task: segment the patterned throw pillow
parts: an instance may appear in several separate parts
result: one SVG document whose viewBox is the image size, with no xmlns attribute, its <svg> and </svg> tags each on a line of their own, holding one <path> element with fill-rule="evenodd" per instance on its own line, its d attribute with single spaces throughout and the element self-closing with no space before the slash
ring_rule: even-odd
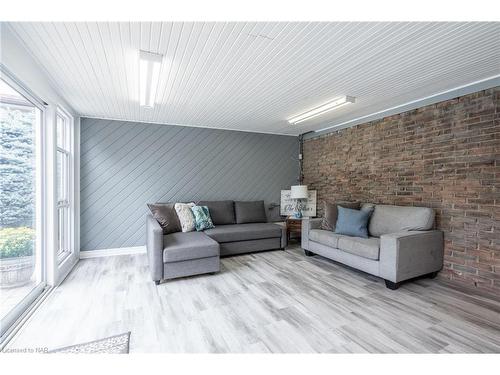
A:
<svg viewBox="0 0 500 375">
<path fill-rule="evenodd" d="M 190 207 L 195 219 L 195 227 L 197 231 L 202 231 L 206 229 L 214 228 L 215 227 L 210 216 L 208 207 L 206 206 L 194 206 Z"/>
<path fill-rule="evenodd" d="M 178 217 L 181 224 L 182 232 L 189 232 L 195 230 L 195 220 L 192 210 L 191 212 L 191 207 L 196 205 L 193 203 L 175 203 L 174 207 Z"/>
</svg>

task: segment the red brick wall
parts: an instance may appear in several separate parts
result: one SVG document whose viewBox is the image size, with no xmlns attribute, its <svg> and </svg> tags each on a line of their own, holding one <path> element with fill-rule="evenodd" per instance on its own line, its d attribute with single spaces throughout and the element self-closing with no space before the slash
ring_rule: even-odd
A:
<svg viewBox="0 0 500 375">
<path fill-rule="evenodd" d="M 317 190 L 319 215 L 322 214 L 323 201 L 350 200 L 390 204 L 434 207 L 436 211 L 436 226 L 445 232 L 445 255 L 444 268 L 440 276 L 496 293 L 500 292 L 500 87 L 472 94 L 385 118 L 304 141 L 304 183 Z"/>
</svg>

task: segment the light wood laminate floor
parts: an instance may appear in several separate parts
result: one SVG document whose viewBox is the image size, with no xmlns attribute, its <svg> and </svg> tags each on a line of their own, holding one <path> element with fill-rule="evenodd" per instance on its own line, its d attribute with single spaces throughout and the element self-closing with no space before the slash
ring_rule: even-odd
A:
<svg viewBox="0 0 500 375">
<path fill-rule="evenodd" d="M 46 301 L 16 337 L 9 343 L 8 348 L 38 347 L 54 348 L 98 339 L 131 330 L 131 352 L 385 352 L 427 352 L 436 353 L 459 352 L 500 352 L 500 301 L 467 293 L 437 280 L 424 279 L 405 284 L 396 292 L 386 289 L 382 280 L 319 257 L 305 257 L 297 245 L 285 251 L 273 251 L 222 259 L 222 269 L 219 274 L 194 277 L 165 282 L 157 286 L 150 280 L 146 255 L 119 256 L 82 260 L 66 280 Z"/>
</svg>

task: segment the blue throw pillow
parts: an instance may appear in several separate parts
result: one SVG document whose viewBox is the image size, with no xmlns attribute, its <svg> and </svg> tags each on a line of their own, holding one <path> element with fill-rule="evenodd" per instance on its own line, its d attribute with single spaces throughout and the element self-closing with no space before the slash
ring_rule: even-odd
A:
<svg viewBox="0 0 500 375">
<path fill-rule="evenodd" d="M 346 208 L 337 205 L 338 213 L 337 221 L 335 229 L 335 233 L 344 235 L 357 237 L 368 238 L 368 222 L 372 213 L 373 209 L 365 210 L 358 210 Z"/>
<path fill-rule="evenodd" d="M 195 206 L 191 207 L 191 209 L 195 219 L 195 228 L 197 231 L 201 231 L 215 227 L 212 221 L 210 216 L 208 207 L 206 206 Z"/>
</svg>

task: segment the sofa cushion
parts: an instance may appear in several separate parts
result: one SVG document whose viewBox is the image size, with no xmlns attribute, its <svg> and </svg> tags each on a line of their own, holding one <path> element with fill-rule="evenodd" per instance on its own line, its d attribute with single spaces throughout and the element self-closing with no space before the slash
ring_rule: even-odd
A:
<svg viewBox="0 0 500 375">
<path fill-rule="evenodd" d="M 356 210 L 342 207 L 338 205 L 338 217 L 335 230 L 335 233 L 344 235 L 367 238 L 368 236 L 368 222 L 372 213 L 372 210 Z"/>
<path fill-rule="evenodd" d="M 341 236 L 329 230 L 316 229 L 312 229 L 310 230 L 309 231 L 309 240 L 334 248 L 337 248 L 338 240 Z"/>
<path fill-rule="evenodd" d="M 335 226 L 337 221 L 338 213 L 337 205 L 347 208 L 356 209 L 360 209 L 360 202 L 340 202 L 334 203 L 324 202 L 323 220 L 321 225 L 321 229 L 335 231 Z"/>
<path fill-rule="evenodd" d="M 190 207 L 195 207 L 195 203 L 175 203 L 174 207 L 180 222 L 182 230 L 182 232 L 189 232 L 195 230 L 195 219 Z"/>
<path fill-rule="evenodd" d="M 264 201 L 236 201 L 234 202 L 236 221 L 237 224 L 248 223 L 266 223 L 267 219 L 265 211 Z"/>
<path fill-rule="evenodd" d="M 207 229 L 214 228 L 214 225 L 210 216 L 208 207 L 206 206 L 194 206 L 190 207 L 195 219 L 195 227 L 196 231 L 202 231 Z"/>
<path fill-rule="evenodd" d="M 376 205 L 375 210 L 371 218 L 369 225 L 369 232 L 371 236 L 378 237 L 382 235 L 404 231 L 415 230 L 429 230 L 433 228 L 435 214 L 433 208 L 421 207 L 402 206 L 386 205 Z"/>
<path fill-rule="evenodd" d="M 166 263 L 190 260 L 216 256 L 219 256 L 219 244 L 206 235 L 202 232 L 179 232 L 163 236 L 164 249 L 163 252 L 163 262 Z"/>
<path fill-rule="evenodd" d="M 269 223 L 276 222 L 283 222 L 285 217 L 281 215 L 280 210 L 280 205 L 276 203 L 267 203 L 265 204 L 265 208 L 266 218 L 267 216 L 266 222 L 271 222 Z"/>
<path fill-rule="evenodd" d="M 198 205 L 208 207 L 211 218 L 214 225 L 219 225 L 236 224 L 234 209 L 234 201 L 230 200 L 223 201 L 202 201 L 198 202 Z"/>
<path fill-rule="evenodd" d="M 168 234 L 182 231 L 181 230 L 181 225 L 174 207 L 174 203 L 156 203 L 154 204 L 147 204 L 151 212 L 153 217 L 157 220 L 163 230 L 163 234 Z"/>
<path fill-rule="evenodd" d="M 374 211 L 375 207 L 375 204 L 371 203 L 362 203 L 360 207 L 361 210 L 367 210 Z"/>
<path fill-rule="evenodd" d="M 206 230 L 204 233 L 211 238 L 220 243 L 250 240 L 272 238 L 281 237 L 282 229 L 279 225 L 271 223 L 249 223 L 245 224 L 225 225 L 215 227 L 215 228 Z"/>
<path fill-rule="evenodd" d="M 340 236 L 338 240 L 337 248 L 341 250 L 361 257 L 375 260 L 379 260 L 380 239 L 372 237 L 367 238 L 363 238 L 347 236 Z"/>
</svg>

